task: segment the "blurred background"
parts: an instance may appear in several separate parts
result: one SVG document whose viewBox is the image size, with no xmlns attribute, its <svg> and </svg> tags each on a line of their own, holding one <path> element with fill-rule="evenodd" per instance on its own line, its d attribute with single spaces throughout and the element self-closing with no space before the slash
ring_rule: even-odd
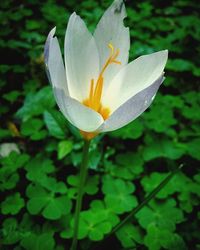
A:
<svg viewBox="0 0 200 250">
<path fill-rule="evenodd" d="M 145 1 L 126 1 L 127 13 L 125 24 L 130 27 L 131 40 L 130 61 L 141 55 L 165 49 L 169 49 L 169 58 L 166 69 L 166 79 L 150 108 L 143 115 L 127 126 L 119 130 L 97 137 L 92 143 L 90 151 L 89 175 L 85 189 L 83 209 L 81 216 L 79 238 L 81 240 L 80 249 L 93 249 L 91 242 L 100 242 L 124 216 L 133 209 L 166 177 L 168 172 L 183 163 L 184 167 L 157 196 L 154 200 L 137 213 L 136 218 L 118 231 L 108 242 L 103 244 L 101 249 L 107 249 L 111 242 L 114 249 L 177 249 L 200 249 L 200 237 L 199 233 L 200 221 L 199 203 L 200 193 L 200 174 L 199 170 L 200 150 L 200 96 L 199 92 L 200 60 L 200 4 L 187 0 L 159 1 L 147 0 Z M 59 250 L 69 249 L 72 236 L 72 229 L 74 206 L 76 197 L 77 175 L 83 143 L 78 131 L 69 124 L 58 110 L 53 97 L 52 91 L 45 73 L 43 53 L 44 44 L 49 31 L 56 25 L 56 33 L 62 50 L 68 17 L 74 10 L 83 18 L 92 32 L 102 14 L 113 1 L 74 1 L 70 0 L 58 1 L 53 0 L 43 1 L 32 0 L 26 1 L 3 0 L 0 5 L 0 19 L 1 23 L 0 36 L 0 87 L 1 91 L 0 120 L 0 167 L 1 214 L 0 249 Z"/>
</svg>

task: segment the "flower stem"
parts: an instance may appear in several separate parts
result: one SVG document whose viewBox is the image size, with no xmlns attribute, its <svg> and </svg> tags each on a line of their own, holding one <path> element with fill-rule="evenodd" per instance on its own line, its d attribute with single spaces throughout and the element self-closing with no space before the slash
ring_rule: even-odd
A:
<svg viewBox="0 0 200 250">
<path fill-rule="evenodd" d="M 88 161 L 89 152 L 90 140 L 86 140 L 84 141 L 83 152 L 82 161 L 80 169 L 80 175 L 79 180 L 77 197 L 76 204 L 75 212 L 74 227 L 74 232 L 72 244 L 70 250 L 76 250 L 77 248 L 78 238 L 77 240 L 78 235 L 79 223 L 79 217 L 82 206 L 82 200 L 84 193 L 84 187 L 87 175 Z"/>
</svg>

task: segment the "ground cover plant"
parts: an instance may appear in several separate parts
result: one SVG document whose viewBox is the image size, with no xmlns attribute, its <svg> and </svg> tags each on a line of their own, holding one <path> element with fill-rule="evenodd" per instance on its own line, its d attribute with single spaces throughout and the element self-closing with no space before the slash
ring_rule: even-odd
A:
<svg viewBox="0 0 200 250">
<path fill-rule="evenodd" d="M 89 174 L 85 188 L 84 202 L 80 220 L 80 249 L 106 249 L 110 243 L 116 249 L 200 249 L 199 227 L 200 223 L 199 203 L 200 189 L 199 154 L 200 142 L 199 110 L 200 106 L 199 81 L 200 71 L 198 58 L 200 34 L 199 6 L 191 1 L 179 0 L 163 2 L 162 1 L 126 1 L 128 16 L 124 22 L 131 28 L 131 60 L 141 55 L 164 49 L 169 49 L 169 58 L 166 70 L 166 79 L 155 99 L 151 108 L 136 120 L 124 128 L 107 134 L 103 134 L 93 140 L 90 149 Z M 100 17 L 112 1 L 82 1 L 78 3 L 71 1 L 29 1 L 25 3 L 6 0 L 1 5 L 0 19 L 2 24 L 0 45 L 1 53 L 0 78 L 1 94 L 0 152 L 1 228 L 1 249 L 59 250 L 69 249 L 73 233 L 72 226 L 78 179 L 77 171 L 80 164 L 83 144 L 79 131 L 70 125 L 58 110 L 45 73 L 43 52 L 44 44 L 48 31 L 56 25 L 60 44 L 62 48 L 67 21 L 70 14 L 75 11 L 83 17 L 92 32 Z M 103 240 L 121 220 L 139 204 L 167 175 L 172 170 L 183 163 L 185 165 L 150 203 L 141 209 L 133 219 L 107 240 Z"/>
</svg>

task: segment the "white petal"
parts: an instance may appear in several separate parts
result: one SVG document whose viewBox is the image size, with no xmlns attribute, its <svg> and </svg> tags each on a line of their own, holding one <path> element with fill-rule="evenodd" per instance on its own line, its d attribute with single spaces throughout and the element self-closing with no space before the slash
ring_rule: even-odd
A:
<svg viewBox="0 0 200 250">
<path fill-rule="evenodd" d="M 135 119 L 141 114 L 149 107 L 153 100 L 159 87 L 164 80 L 163 74 L 162 76 L 157 79 L 154 83 L 134 96 L 132 97 L 122 105 L 106 120 L 98 130 L 98 131 L 102 132 L 106 132 L 115 130 L 120 128 L 126 125 Z"/>
<path fill-rule="evenodd" d="M 81 18 L 74 13 L 70 17 L 68 24 L 66 33 L 65 38 L 65 63 L 67 71 L 68 88 L 69 90 L 70 96 L 80 101 L 80 102 L 89 96 L 89 92 L 90 84 L 92 78 L 97 78 L 99 73 L 99 58 L 97 49 L 94 38 L 88 30 L 85 24 Z"/>
<path fill-rule="evenodd" d="M 83 131 L 89 132 L 93 132 L 102 124 L 104 120 L 100 114 L 91 109 L 86 107 L 76 100 L 68 96 L 66 96 L 63 90 L 55 88 L 54 91 L 55 96 L 59 107 L 65 117 L 75 126 L 79 129 Z"/>
<path fill-rule="evenodd" d="M 44 54 L 46 69 L 49 80 L 53 86 L 53 87 L 60 88 L 64 90 L 67 95 L 68 93 L 67 83 L 66 76 L 66 72 L 64 66 L 62 57 L 59 44 L 57 38 L 55 37 L 54 36 L 56 28 L 55 28 L 50 31 L 45 44 Z"/>
<path fill-rule="evenodd" d="M 115 76 L 106 92 L 102 98 L 103 106 L 110 108 L 112 112 L 115 110 L 133 96 L 144 89 L 151 85 L 163 72 L 166 63 L 167 61 L 168 53 L 167 49 L 162 51 L 158 52 L 148 55 L 140 57 L 130 63 L 126 66 Z"/>
<path fill-rule="evenodd" d="M 130 44 L 129 28 L 124 26 L 123 19 L 127 16 L 126 13 L 125 7 L 122 0 L 115 0 L 112 5 L 108 8 L 100 20 L 94 33 L 94 37 L 99 51 L 100 59 L 100 68 L 101 70 L 109 56 L 110 51 L 107 44 L 112 43 L 115 49 L 119 49 L 120 53 L 117 59 L 121 62 L 121 65 L 116 65 L 114 64 L 109 66 L 104 75 L 105 81 L 104 91 L 105 91 L 111 80 L 114 76 L 128 61 L 128 59 Z"/>
</svg>

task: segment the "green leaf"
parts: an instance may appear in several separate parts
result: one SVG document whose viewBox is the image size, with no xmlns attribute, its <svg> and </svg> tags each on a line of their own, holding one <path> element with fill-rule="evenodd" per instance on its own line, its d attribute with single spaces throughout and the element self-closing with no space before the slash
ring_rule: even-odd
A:
<svg viewBox="0 0 200 250">
<path fill-rule="evenodd" d="M 160 140 L 151 138 L 151 144 L 149 140 L 148 143 L 143 150 L 143 156 L 146 162 L 157 158 L 163 157 L 168 158 L 174 160 L 178 159 L 182 157 L 186 151 L 186 147 L 184 144 L 173 141 L 167 140 L 169 139 L 164 139 Z"/>
<path fill-rule="evenodd" d="M 197 121 L 199 121 L 200 119 L 198 112 L 195 111 L 198 110 L 200 104 L 199 102 L 200 94 L 195 91 L 190 91 L 185 93 L 184 92 L 183 98 L 185 102 L 183 106 L 182 107 L 181 112 L 184 117 L 190 120 Z"/>
<path fill-rule="evenodd" d="M 22 238 L 21 245 L 22 247 L 28 250 L 45 250 L 43 249 L 54 250 L 55 248 L 55 241 L 52 233 L 43 233 L 38 235 L 34 233 L 31 233 L 31 234 L 23 239 Z"/>
<path fill-rule="evenodd" d="M 63 183 L 58 182 L 58 183 L 50 179 L 46 189 L 39 185 L 29 185 L 26 191 L 27 195 L 29 198 L 29 200 L 27 204 L 27 208 L 30 213 L 34 215 L 34 214 L 38 214 L 42 213 L 42 215 L 46 218 L 51 220 L 55 220 L 59 219 L 63 215 L 65 215 L 69 213 L 71 209 L 71 202 L 67 196 L 61 194 L 66 193 L 66 188 Z M 65 189 L 63 191 L 63 187 L 64 185 Z"/>
<path fill-rule="evenodd" d="M 41 185 L 46 179 L 47 175 L 52 173 L 55 172 L 55 167 L 50 159 L 46 158 L 42 158 L 44 157 L 41 155 L 37 155 L 37 156 L 31 159 L 25 167 L 25 168 L 27 172 L 26 176 L 29 180 L 40 183 Z"/>
<path fill-rule="evenodd" d="M 0 127 L 0 137 L 1 139 L 4 138 L 11 136 L 11 131 L 6 129 L 1 129 Z"/>
<path fill-rule="evenodd" d="M 19 96 L 21 95 L 19 91 L 15 90 L 12 91 L 3 95 L 3 98 L 12 103 L 16 101 Z"/>
<path fill-rule="evenodd" d="M 27 136 L 28 136 L 33 140 L 40 140 L 46 137 L 47 134 L 45 130 L 42 130 L 43 125 L 44 125 L 42 120 L 34 118 L 34 119 L 31 118 L 22 123 L 21 130 L 22 135 Z"/>
<path fill-rule="evenodd" d="M 90 209 L 86 211 L 82 211 L 80 214 L 80 221 L 79 228 L 78 239 L 82 239 L 88 236 L 92 241 L 97 241 L 103 239 L 104 235 L 110 232 L 113 226 L 114 226 L 119 222 L 119 218 L 108 208 L 105 205 L 102 201 L 98 200 L 95 200 L 91 202 Z M 62 231 L 61 236 L 63 238 L 71 238 L 73 235 L 73 229 L 74 219 L 72 219 L 70 226 L 71 227 L 64 231 Z"/>
<path fill-rule="evenodd" d="M 169 105 L 169 104 L 162 101 L 163 102 L 156 101 L 158 102 L 154 104 L 152 109 L 144 114 L 145 122 L 145 123 L 148 128 L 153 130 L 159 133 L 167 132 L 168 134 L 168 130 L 172 128 L 173 125 L 177 124 L 177 120 L 174 117 L 172 108 Z"/>
<path fill-rule="evenodd" d="M 103 239 L 104 235 L 105 234 L 109 233 L 111 231 L 112 227 L 111 223 L 107 221 L 107 215 L 104 210 L 100 210 L 96 211 L 89 210 L 87 211 L 81 212 L 80 223 L 80 229 L 79 238 L 82 238 L 84 234 L 88 235 L 89 238 L 93 241 L 98 241 Z"/>
<path fill-rule="evenodd" d="M 151 250 L 157 250 L 161 249 L 161 248 L 167 239 L 168 238 L 170 238 L 172 236 L 169 231 L 165 230 L 162 230 L 162 231 L 155 226 L 154 224 L 150 224 L 147 230 L 148 230 L 148 233 L 146 237 L 145 236 L 145 241 L 144 241 L 146 246 L 148 246 L 148 249 Z M 165 244 L 164 245 L 165 247 Z"/>
<path fill-rule="evenodd" d="M 102 212 L 100 211 L 104 211 L 104 212 L 106 216 L 107 220 L 112 226 L 113 228 L 119 221 L 119 217 L 114 213 L 110 210 L 111 209 L 105 206 L 107 205 L 103 202 L 99 200 L 93 200 L 91 203 L 91 209 L 93 212 L 94 214 L 97 211 Z"/>
<path fill-rule="evenodd" d="M 99 176 L 97 175 L 93 175 L 95 176 L 88 176 L 86 181 L 84 189 L 87 194 L 92 195 L 96 194 L 98 192 Z M 79 176 L 71 175 L 67 177 L 67 183 L 76 188 L 70 188 L 70 190 L 73 198 L 77 192 L 77 188 L 79 180 Z"/>
<path fill-rule="evenodd" d="M 167 68 L 169 69 L 177 72 L 190 71 L 193 69 L 193 63 L 189 62 L 191 61 L 180 59 L 169 59 L 168 61 Z"/>
<path fill-rule="evenodd" d="M 130 182 L 126 181 L 126 182 L 120 179 L 115 179 L 109 176 L 104 176 L 102 190 L 105 195 L 105 203 L 107 207 L 108 207 L 114 212 L 118 214 L 125 212 L 131 211 L 131 210 L 138 205 L 136 197 L 131 194 L 135 191 L 135 186 Z"/>
<path fill-rule="evenodd" d="M 144 127 L 143 124 L 139 118 L 128 125 L 122 128 L 110 133 L 111 136 L 124 139 L 136 139 L 142 136 Z"/>
<path fill-rule="evenodd" d="M 182 222 L 184 218 L 181 210 L 175 207 L 177 203 L 172 199 L 170 199 L 162 203 L 155 202 L 151 202 L 151 208 L 149 207 L 145 207 L 140 210 L 137 214 L 136 217 L 138 220 L 140 225 L 145 229 L 146 229 L 149 224 L 154 223 L 157 227 L 161 229 L 165 229 L 169 231 L 174 231 L 176 227 L 176 224 Z"/>
<path fill-rule="evenodd" d="M 199 147 L 200 143 L 200 139 L 197 138 L 197 139 L 192 140 L 186 144 L 187 146 L 187 150 L 190 156 L 194 158 L 195 159 L 200 160 Z"/>
<path fill-rule="evenodd" d="M 115 165 L 110 161 L 106 161 L 105 166 L 107 171 L 111 176 L 119 178 L 126 180 L 132 180 L 134 176 L 135 175 L 131 172 L 130 168 L 122 166 L 116 165 Z"/>
<path fill-rule="evenodd" d="M 10 214 L 14 215 L 18 213 L 19 213 L 19 212 L 24 206 L 24 200 L 25 199 L 21 198 L 20 193 L 16 193 L 13 195 L 11 195 L 6 198 L 2 203 L 1 206 L 1 210 L 3 214 Z"/>
<path fill-rule="evenodd" d="M 136 247 L 136 243 L 142 244 L 143 242 L 143 234 L 141 229 L 137 226 L 133 225 L 129 223 L 126 224 L 116 232 L 116 235 L 118 239 L 119 239 L 121 243 L 124 248 Z"/>
<path fill-rule="evenodd" d="M 11 217 L 6 219 L 5 219 L 2 225 L 2 231 L 3 241 L 2 239 L 3 244 L 7 245 L 11 245 L 16 243 L 20 240 L 22 236 L 20 232 L 17 230 L 18 224 L 16 219 Z"/>
<path fill-rule="evenodd" d="M 26 27 L 28 30 L 32 30 L 40 28 L 41 25 L 39 21 L 37 20 L 26 20 Z"/>
<path fill-rule="evenodd" d="M 186 250 L 187 248 L 184 242 L 181 238 L 181 237 L 167 230 L 158 228 L 153 223 L 149 225 L 147 229 L 147 234 L 145 237 L 144 242 L 148 249 L 153 250 L 158 250 L 163 248 L 173 250 L 173 249 L 182 250 Z"/>
<path fill-rule="evenodd" d="M 29 156 L 26 154 L 20 154 L 16 152 L 12 151 L 7 157 L 1 159 L 2 166 L 0 169 L 0 189 L 3 190 L 7 189 L 11 189 L 15 187 L 19 179 L 18 169 L 23 167 L 24 164 L 29 160 Z"/>
<path fill-rule="evenodd" d="M 29 155 L 25 154 L 20 154 L 16 152 L 13 151 L 9 154 L 10 155 L 2 159 L 1 160 L 2 165 L 3 165 L 7 168 L 12 169 L 13 171 L 18 169 L 19 168 L 23 167 L 24 163 L 25 165 L 26 163 L 29 159 Z"/>
<path fill-rule="evenodd" d="M 47 110 L 55 105 L 55 100 L 54 100 L 51 87 L 45 87 L 36 93 L 30 93 L 27 95 L 23 106 L 17 111 L 16 116 L 20 118 L 24 121 L 25 121 L 34 116 L 40 115 L 41 114 L 46 110 Z"/>
<path fill-rule="evenodd" d="M 141 155 L 137 153 L 134 153 L 128 152 L 126 153 L 117 155 L 116 160 L 117 163 L 123 166 L 123 168 L 127 169 L 127 168 L 135 175 L 141 174 L 143 170 L 143 167 L 144 161 Z"/>
<path fill-rule="evenodd" d="M 62 115 L 57 111 L 52 112 L 54 111 L 48 112 L 50 111 L 45 111 L 44 114 L 44 121 L 47 127 L 50 134 L 56 138 L 60 139 L 64 139 L 66 135 L 67 129 L 66 125 L 66 121 L 64 121 L 63 120 Z M 65 122 L 65 124 L 63 123 Z"/>
<path fill-rule="evenodd" d="M 85 192 L 90 195 L 93 195 L 97 193 L 98 192 L 99 176 L 97 175 L 93 176 L 92 176 L 88 178 L 87 179 L 85 187 Z"/>
<path fill-rule="evenodd" d="M 66 156 L 72 151 L 73 147 L 73 142 L 69 140 L 65 140 L 60 142 L 59 141 L 58 148 L 58 159 L 60 160 L 64 158 Z"/>
<path fill-rule="evenodd" d="M 61 215 L 68 214 L 71 208 L 71 204 L 68 198 L 69 197 L 63 196 L 61 197 L 59 197 L 51 199 L 50 198 L 49 196 L 49 200 L 48 204 L 44 204 L 46 205 L 42 213 L 44 217 L 50 219 L 55 220 L 61 217 Z"/>
<path fill-rule="evenodd" d="M 153 173 L 149 176 L 145 176 L 141 181 L 142 186 L 143 186 L 146 193 L 149 193 L 154 189 L 165 179 L 168 174 L 166 173 L 160 173 L 154 172 L 156 173 Z M 174 185 L 176 182 L 175 183 L 172 179 L 171 182 L 155 196 L 158 198 L 165 198 L 169 195 L 170 195 L 179 190 L 177 185 Z M 176 180 L 177 182 L 177 179 L 175 176 Z"/>
</svg>

